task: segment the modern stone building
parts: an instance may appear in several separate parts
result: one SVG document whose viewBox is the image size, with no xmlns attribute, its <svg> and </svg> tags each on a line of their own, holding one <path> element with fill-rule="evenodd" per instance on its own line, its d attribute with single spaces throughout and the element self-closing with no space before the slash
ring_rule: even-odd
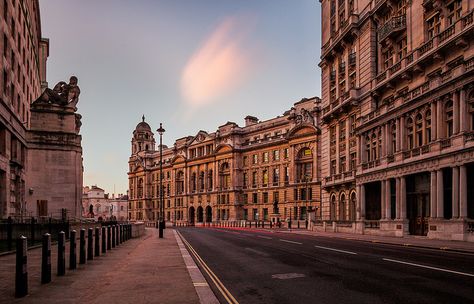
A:
<svg viewBox="0 0 474 304">
<path fill-rule="evenodd" d="M 322 216 L 326 223 L 319 223 L 315 229 L 398 236 L 421 235 L 436 238 L 474 241 L 474 24 L 473 20 L 474 0 L 320 0 L 322 7 L 322 52 L 321 56 L 322 88 Z"/>
<path fill-rule="evenodd" d="M 79 90 L 76 83 L 58 84 L 54 90 L 50 90 L 46 81 L 46 63 L 49 51 L 49 41 L 41 37 L 41 30 L 39 4 L 37 0 L 28 1 L 2 0 L 0 6 L 0 219 L 9 217 L 20 218 L 27 216 L 79 217 L 80 211 L 82 180 L 82 157 L 81 138 L 79 134 L 80 122 L 80 115 L 75 113 Z"/>
<path fill-rule="evenodd" d="M 295 220 L 305 220 L 309 211 L 318 214 L 320 203 L 320 178 L 319 174 L 320 154 L 318 145 L 320 100 L 316 97 L 299 101 L 281 116 L 261 122 L 255 117 L 249 116 L 245 117 L 245 126 L 241 127 L 232 122 L 228 122 L 211 133 L 200 131 L 195 135 L 177 139 L 172 147 L 163 146 L 163 195 L 166 220 L 176 223 L 200 223 L 222 221 L 255 220 L 277 221 L 291 218 Z M 133 220 L 156 221 L 159 215 L 159 188 L 160 178 L 159 171 L 160 155 L 155 143 L 156 137 L 143 116 L 143 121 L 139 123 L 133 133 L 131 156 L 129 160 L 129 218 Z"/>
</svg>

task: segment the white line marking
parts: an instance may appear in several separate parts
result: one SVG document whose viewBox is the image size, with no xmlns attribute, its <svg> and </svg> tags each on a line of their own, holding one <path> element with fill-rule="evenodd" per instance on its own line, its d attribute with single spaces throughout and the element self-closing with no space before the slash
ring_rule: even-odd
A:
<svg viewBox="0 0 474 304">
<path fill-rule="evenodd" d="M 320 246 L 315 246 L 317 245 L 313 246 L 317 248 L 323 249 L 339 252 L 353 255 L 357 255 L 357 253 L 343 250 L 332 248 Z"/>
<path fill-rule="evenodd" d="M 445 269 L 429 266 L 423 265 L 407 262 L 402 261 L 383 258 L 383 260 L 396 263 L 404 264 L 417 267 L 426 268 L 428 269 L 441 271 L 465 276 L 474 277 L 474 274 L 460 272 L 451 270 Z"/>
<path fill-rule="evenodd" d="M 197 287 L 206 287 L 210 286 L 206 283 L 198 282 L 197 283 L 193 283 L 194 286 Z"/>
<path fill-rule="evenodd" d="M 258 235 L 259 238 L 268 239 L 273 239 L 271 237 L 263 236 Z"/>
<path fill-rule="evenodd" d="M 289 243 L 302 245 L 302 243 L 289 240 L 280 239 L 280 241 Z"/>
</svg>

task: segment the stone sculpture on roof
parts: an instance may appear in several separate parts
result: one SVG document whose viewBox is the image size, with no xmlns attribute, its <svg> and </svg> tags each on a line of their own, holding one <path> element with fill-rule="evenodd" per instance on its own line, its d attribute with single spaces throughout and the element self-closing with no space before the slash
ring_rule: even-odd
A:
<svg viewBox="0 0 474 304">
<path fill-rule="evenodd" d="M 52 90 L 47 88 L 43 94 L 36 102 L 43 102 L 52 104 L 56 104 L 64 106 L 68 106 L 76 108 L 79 98 L 80 93 L 80 89 L 77 84 L 79 79 L 75 76 L 71 76 L 68 84 L 67 82 L 61 81 L 56 84 Z"/>
</svg>

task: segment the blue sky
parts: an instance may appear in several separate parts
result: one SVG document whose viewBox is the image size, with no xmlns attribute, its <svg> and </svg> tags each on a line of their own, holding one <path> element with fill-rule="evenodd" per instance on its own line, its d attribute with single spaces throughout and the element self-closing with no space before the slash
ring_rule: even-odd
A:
<svg viewBox="0 0 474 304">
<path fill-rule="evenodd" d="M 47 76 L 50 87 L 72 75 L 78 76 L 81 90 L 78 111 L 83 117 L 81 132 L 83 137 L 84 185 L 97 185 L 112 193 L 125 193 L 128 185 L 127 174 L 132 132 L 143 114 L 154 131 L 161 121 L 166 131 L 163 143 L 171 146 L 177 138 L 196 134 L 199 130 L 214 131 L 229 120 L 242 125 L 245 115 L 252 115 L 264 120 L 281 114 L 303 97 L 320 96 L 320 72 L 317 66 L 320 54 L 320 6 L 318 1 L 312 0 L 83 0 L 40 0 L 42 29 L 42 36 L 50 39 L 50 53 Z"/>
</svg>

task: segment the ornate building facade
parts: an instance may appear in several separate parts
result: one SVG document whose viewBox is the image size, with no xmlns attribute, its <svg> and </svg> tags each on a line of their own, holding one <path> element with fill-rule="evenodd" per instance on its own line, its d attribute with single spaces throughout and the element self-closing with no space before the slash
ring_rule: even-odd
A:
<svg viewBox="0 0 474 304">
<path fill-rule="evenodd" d="M 320 66 L 322 71 L 322 198 L 322 217 L 327 223 L 317 225 L 316 229 L 328 229 L 327 221 L 331 222 L 331 230 L 348 232 L 397 236 L 420 235 L 436 238 L 474 241 L 474 75 L 474 0 L 320 0 L 322 7 L 322 49 Z"/>
<path fill-rule="evenodd" d="M 80 217 L 82 185 L 82 157 L 81 138 L 79 134 L 80 115 L 75 113 L 78 94 L 77 82 L 58 86 L 53 90 L 47 89 L 46 74 L 46 63 L 49 52 L 49 40 L 41 37 L 39 1 L 3 0 L 0 3 L 0 219 L 9 217 L 20 218 L 27 216 Z"/>
<path fill-rule="evenodd" d="M 245 117 L 245 126 L 241 127 L 232 122 L 227 122 L 212 133 L 200 131 L 195 135 L 177 139 L 172 147 L 163 146 L 163 185 L 162 192 L 164 203 L 165 219 L 174 223 L 207 223 L 219 221 L 262 220 L 275 222 L 288 219 L 305 220 L 310 212 L 317 215 L 320 208 L 320 155 L 318 142 L 319 132 L 319 109 L 320 101 L 317 97 L 299 101 L 281 116 L 261 122 L 255 117 L 249 116 Z M 131 156 L 129 160 L 129 220 L 157 221 L 159 215 L 160 177 L 159 171 L 160 155 L 155 143 L 155 136 L 144 117 L 133 132 Z"/>
</svg>

